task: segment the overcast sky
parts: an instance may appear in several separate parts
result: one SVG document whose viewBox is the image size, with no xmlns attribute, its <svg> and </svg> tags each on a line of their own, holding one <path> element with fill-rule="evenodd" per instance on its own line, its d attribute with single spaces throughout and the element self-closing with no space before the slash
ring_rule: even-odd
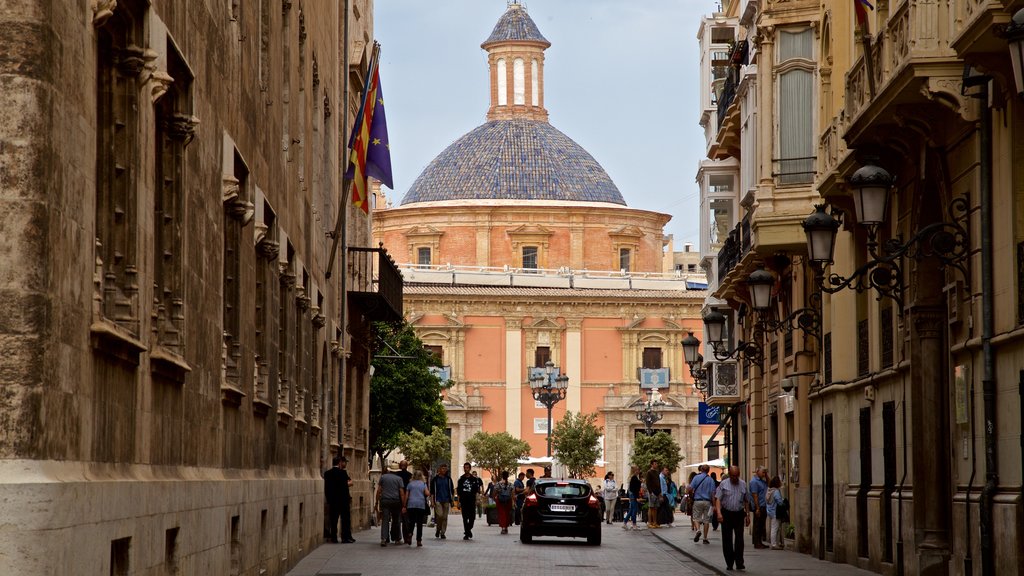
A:
<svg viewBox="0 0 1024 576">
<path fill-rule="evenodd" d="M 545 104 L 552 124 L 586 149 L 606 169 L 630 207 L 661 211 L 674 216 L 665 231 L 674 235 L 678 251 L 687 240 L 699 248 L 697 167 L 704 151 L 703 134 L 699 124 L 699 48 L 696 36 L 701 17 L 715 11 L 715 0 L 523 0 L 542 34 L 552 43 L 545 56 Z M 395 188 L 389 196 L 397 205 L 421 170 L 448 145 L 483 122 L 489 102 L 486 53 L 479 47 L 506 9 L 507 0 L 375 0 L 374 27 L 377 40 L 382 44 L 381 82 L 385 97 Z"/>
</svg>

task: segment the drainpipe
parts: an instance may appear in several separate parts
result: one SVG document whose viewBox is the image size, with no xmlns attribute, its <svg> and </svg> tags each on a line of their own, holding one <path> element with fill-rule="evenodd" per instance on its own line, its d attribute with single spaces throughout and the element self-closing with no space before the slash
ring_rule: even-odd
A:
<svg viewBox="0 0 1024 576">
<path fill-rule="evenodd" d="M 985 462 L 986 483 L 981 493 L 981 538 L 982 574 L 987 575 L 996 575 L 994 551 L 993 516 L 994 499 L 998 485 L 998 471 L 996 427 L 996 390 L 995 359 L 991 341 L 994 334 L 992 208 L 992 116 L 989 99 L 989 83 L 982 85 L 980 123 L 980 176 L 979 180 L 981 235 L 982 326 L 982 342 L 983 372 L 982 385 L 983 395 Z"/>
<path fill-rule="evenodd" d="M 904 576 L 905 572 L 904 546 L 903 535 L 903 497 L 908 469 L 907 429 L 906 394 L 906 377 L 905 373 L 902 379 L 902 403 L 901 401 L 902 413 L 901 422 L 903 442 L 903 472 L 899 486 L 898 509 L 898 530 L 896 546 L 897 564 L 897 576 Z"/>
</svg>

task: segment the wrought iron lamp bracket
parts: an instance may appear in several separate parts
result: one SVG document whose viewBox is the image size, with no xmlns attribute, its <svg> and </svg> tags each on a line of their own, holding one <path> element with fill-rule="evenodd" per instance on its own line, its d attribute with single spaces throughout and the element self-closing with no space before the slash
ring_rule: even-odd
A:
<svg viewBox="0 0 1024 576">
<path fill-rule="evenodd" d="M 860 293 L 873 288 L 878 293 L 877 300 L 887 297 L 894 301 L 900 314 L 903 312 L 905 288 L 903 280 L 903 266 L 907 257 L 918 261 L 933 257 L 939 260 L 940 270 L 951 266 L 959 270 L 965 285 L 969 285 L 968 257 L 970 252 L 970 236 L 967 228 L 970 209 L 968 199 L 961 195 L 951 201 L 947 209 L 950 219 L 946 221 L 933 223 L 921 229 L 905 242 L 898 236 L 880 244 L 877 240 L 877 226 L 868 227 L 868 251 L 871 259 L 847 277 L 834 273 L 826 274 L 820 265 L 814 266 L 816 282 L 822 292 L 834 294 L 848 287 Z"/>
</svg>

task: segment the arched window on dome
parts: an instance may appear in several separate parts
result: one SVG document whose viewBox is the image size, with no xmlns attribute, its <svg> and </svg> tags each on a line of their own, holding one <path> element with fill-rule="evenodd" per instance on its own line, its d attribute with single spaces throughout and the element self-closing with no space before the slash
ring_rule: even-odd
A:
<svg viewBox="0 0 1024 576">
<path fill-rule="evenodd" d="M 497 86 L 497 106 L 503 106 L 507 105 L 507 80 L 506 61 L 503 59 L 499 59 L 496 64 Z"/>
<path fill-rule="evenodd" d="M 539 66 L 538 62 L 535 58 L 531 63 L 532 100 L 532 106 L 539 106 Z"/>
<path fill-rule="evenodd" d="M 513 63 L 514 100 L 514 105 L 525 105 L 525 68 L 524 61 L 520 58 L 516 58 Z"/>
</svg>

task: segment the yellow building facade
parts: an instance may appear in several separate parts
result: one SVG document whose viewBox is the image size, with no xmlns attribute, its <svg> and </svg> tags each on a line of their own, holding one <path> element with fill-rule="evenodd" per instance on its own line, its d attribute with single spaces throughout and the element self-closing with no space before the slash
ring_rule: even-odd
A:
<svg viewBox="0 0 1024 576">
<path fill-rule="evenodd" d="M 738 397 L 720 397 L 722 404 L 746 407 L 736 454 L 747 469 L 761 463 L 790 476 L 787 488 L 795 507 L 793 548 L 886 574 L 1020 574 L 1022 549 L 1021 338 L 1021 226 L 1024 153 L 1016 136 L 1024 126 L 1024 101 L 1017 95 L 1003 28 L 1022 2 L 877 2 L 860 28 L 854 2 L 733 1 L 705 22 L 704 30 L 727 28 L 735 32 L 717 107 L 706 109 L 709 160 L 703 171 L 721 170 L 723 160 L 735 163 L 736 192 L 730 195 L 705 186 L 706 211 L 717 198 L 731 198 L 735 209 L 722 224 L 734 226 L 733 243 L 707 244 L 704 263 L 714 274 L 708 306 L 728 312 L 737 338 L 755 341 L 766 351 L 740 380 Z M 824 226 L 835 228 L 834 255 L 820 258 L 808 248 L 804 225 L 815 204 L 824 204 Z M 751 274 L 760 269 L 771 274 L 773 302 L 768 312 L 757 312 Z M 776 321 L 806 309 L 822 324 L 780 329 Z M 888 202 L 875 216 L 869 212 L 871 191 L 885 191 Z"/>
</svg>

